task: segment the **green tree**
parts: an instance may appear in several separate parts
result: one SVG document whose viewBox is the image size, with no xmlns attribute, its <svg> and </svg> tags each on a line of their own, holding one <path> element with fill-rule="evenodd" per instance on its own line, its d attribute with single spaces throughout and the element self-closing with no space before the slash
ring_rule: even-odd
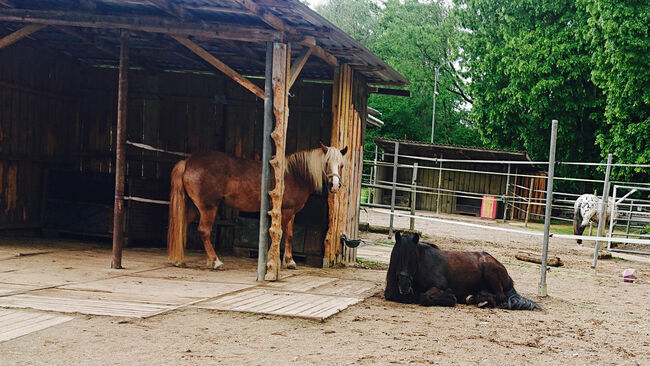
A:
<svg viewBox="0 0 650 366">
<path fill-rule="evenodd" d="M 607 99 L 605 113 L 607 125 L 597 137 L 604 154 L 613 153 L 617 162 L 644 164 L 650 164 L 650 3 L 642 1 L 584 0 L 580 3 L 586 8 L 589 15 L 589 27 L 586 33 L 593 47 L 593 65 L 592 80 L 602 88 Z M 648 169 L 629 169 L 614 169 L 615 175 L 621 178 L 648 181 Z"/>
<path fill-rule="evenodd" d="M 411 98 L 377 95 L 370 96 L 369 104 L 381 111 L 385 125 L 379 130 L 369 130 L 367 144 L 371 148 L 373 136 L 380 136 L 425 141 L 429 141 L 431 132 L 433 88 L 435 67 L 440 66 L 439 93 L 436 103 L 436 125 L 435 142 L 476 146 L 481 144 L 480 137 L 468 118 L 470 98 L 464 94 L 464 81 L 454 66 L 457 55 L 458 28 L 448 9 L 438 2 L 420 2 L 416 0 L 386 0 L 381 7 L 371 0 L 332 0 L 317 8 L 318 12 L 368 47 L 406 77 L 412 83 L 408 88 L 412 94 Z"/>
<path fill-rule="evenodd" d="M 471 116 L 486 143 L 492 147 L 525 150 L 535 159 L 547 159 L 551 119 L 559 119 L 557 160 L 595 161 L 600 159 L 600 149 L 595 140 L 603 124 L 604 96 L 591 80 L 591 54 L 590 43 L 585 37 L 588 14 L 574 3 L 544 0 L 531 1 L 456 0 L 457 12 L 464 34 L 462 44 L 464 65 L 468 68 L 467 77 L 471 78 L 470 91 L 474 102 Z"/>
</svg>

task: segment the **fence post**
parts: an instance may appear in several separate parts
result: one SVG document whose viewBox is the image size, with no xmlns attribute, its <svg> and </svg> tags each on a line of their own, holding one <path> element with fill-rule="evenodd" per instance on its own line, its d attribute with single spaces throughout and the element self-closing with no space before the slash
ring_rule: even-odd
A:
<svg viewBox="0 0 650 366">
<path fill-rule="evenodd" d="M 503 220 L 501 221 L 505 222 L 507 217 L 508 203 L 508 192 L 510 180 L 511 164 L 508 164 L 507 175 L 505 190 L 504 201 L 504 205 Z"/>
<path fill-rule="evenodd" d="M 439 214 L 440 197 L 441 191 L 442 169 L 442 160 L 440 160 L 439 167 L 438 187 L 437 188 L 436 207 L 436 214 Z M 442 159 L 444 155 L 440 154 L 440 159 Z"/>
<path fill-rule="evenodd" d="M 544 230 L 542 254 L 540 282 L 538 288 L 538 296 L 547 296 L 547 291 L 546 276 L 547 266 L 548 250 L 550 227 L 552 204 L 555 158 L 557 134 L 558 121 L 553 119 L 552 124 L 549 157 L 548 175 L 547 179 L 546 200 L 545 211 Z"/>
<path fill-rule="evenodd" d="M 599 214 L 599 220 L 597 232 L 597 237 L 601 237 L 604 225 L 603 221 L 605 213 L 608 195 L 609 193 L 609 182 L 611 170 L 612 158 L 612 153 L 608 154 L 606 171 L 603 189 L 603 193 L 602 198 L 600 203 Z M 592 266 L 595 270 L 597 265 L 598 253 L 600 241 L 596 240 L 594 252 L 594 256 Z"/>
<path fill-rule="evenodd" d="M 528 223 L 529 217 L 530 209 L 533 191 L 534 183 L 534 178 L 531 178 L 530 186 L 529 191 L 527 206 L 525 220 L 525 226 L 526 228 Z"/>
<path fill-rule="evenodd" d="M 615 185 L 613 189 L 612 199 L 613 203 L 613 207 L 611 207 L 611 212 L 609 226 L 608 236 L 610 239 L 609 241 L 608 239 L 607 250 L 611 250 L 611 239 L 613 235 L 615 217 L 616 213 L 616 209 L 615 211 L 616 206 L 617 190 L 617 186 Z M 609 208 L 608 205 L 607 207 L 606 205 L 606 212 Z M 623 199 L 625 199 L 625 196 L 623 196 Z M 609 204 L 609 202 L 606 203 Z"/>
<path fill-rule="evenodd" d="M 415 214 L 416 203 L 417 193 L 417 185 L 416 187 L 417 180 L 418 164 L 416 161 L 413 165 L 412 176 L 412 188 L 410 201 L 411 211 L 411 216 L 414 216 Z M 410 229 L 414 231 L 415 225 L 415 219 L 416 218 L 412 217 L 410 219 Z"/>
<path fill-rule="evenodd" d="M 632 199 L 630 202 L 630 208 L 628 213 L 628 217 L 626 225 L 626 238 L 629 238 L 630 220 L 631 221 L 633 205 L 634 205 L 634 201 Z"/>
<path fill-rule="evenodd" d="M 395 201 L 397 177 L 398 162 L 399 146 L 399 142 L 395 142 L 394 145 L 393 168 L 393 176 L 391 194 L 391 203 L 390 212 L 391 210 L 389 225 L 389 232 L 388 237 L 391 238 L 393 237 L 393 225 L 394 215 L 393 215 L 395 208 Z"/>
</svg>

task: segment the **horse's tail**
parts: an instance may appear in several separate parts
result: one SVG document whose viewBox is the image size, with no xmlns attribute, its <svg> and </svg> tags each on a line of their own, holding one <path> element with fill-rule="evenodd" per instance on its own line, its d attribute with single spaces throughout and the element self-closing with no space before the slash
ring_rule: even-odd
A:
<svg viewBox="0 0 650 366">
<path fill-rule="evenodd" d="M 538 304 L 531 300 L 519 295 L 513 287 L 506 293 L 506 297 L 505 308 L 512 310 L 534 310 L 538 309 L 541 310 L 541 308 Z"/>
<path fill-rule="evenodd" d="M 172 171 L 171 178 L 171 187 L 169 211 L 169 221 L 167 241 L 168 251 L 168 258 L 174 265 L 178 265 L 182 263 L 184 259 L 184 250 L 186 242 L 187 218 L 186 199 L 186 195 L 182 179 L 186 166 L 186 159 L 176 164 Z"/>
<path fill-rule="evenodd" d="M 581 214 L 581 210 L 577 203 L 574 209 L 573 230 L 573 234 L 576 235 L 580 235 L 584 232 L 585 226 L 582 226 L 583 218 Z M 577 239 L 577 243 L 580 244 L 582 243 L 582 239 Z"/>
</svg>

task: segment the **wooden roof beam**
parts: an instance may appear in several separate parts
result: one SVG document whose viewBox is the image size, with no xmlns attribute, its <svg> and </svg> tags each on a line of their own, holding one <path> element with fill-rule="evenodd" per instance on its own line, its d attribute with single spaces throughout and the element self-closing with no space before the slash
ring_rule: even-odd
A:
<svg viewBox="0 0 650 366">
<path fill-rule="evenodd" d="M 164 0 L 147 0 L 147 4 L 148 3 L 160 9 L 168 14 L 173 16 L 182 20 L 188 19 L 188 14 L 181 5 L 177 4 L 173 4 L 172 2 Z"/>
<path fill-rule="evenodd" d="M 307 60 L 312 52 L 312 48 L 307 48 L 293 63 L 292 61 L 288 85 L 288 89 L 290 89 L 298 77 Z"/>
<path fill-rule="evenodd" d="M 210 64 L 221 71 L 260 98 L 264 100 L 264 91 L 252 82 L 245 78 L 202 48 L 198 45 L 190 40 L 188 38 L 176 35 L 170 35 L 173 38 Z"/>
<path fill-rule="evenodd" d="M 4 48 L 46 27 L 46 25 L 42 24 L 30 24 L 6 36 L 0 40 L 0 49 Z"/>
<path fill-rule="evenodd" d="M 211 39 L 225 39 L 249 42 L 259 42 L 272 41 L 276 39 L 276 31 L 264 28 L 234 24 L 195 24 L 166 19 L 159 17 L 149 17 L 143 16 L 135 18 L 131 17 L 91 14 L 79 12 L 14 9 L 0 9 L 0 21 L 22 22 L 39 24 L 78 27 L 114 29 L 119 29 L 184 36 L 193 36 Z"/>
<path fill-rule="evenodd" d="M 319 46 L 318 46 L 314 37 L 308 36 L 298 43 L 304 46 L 311 48 L 314 55 L 320 58 L 330 65 L 335 67 L 339 65 L 337 58 L 332 55 Z"/>
<path fill-rule="evenodd" d="M 258 16 L 261 20 L 275 29 L 284 32 L 292 34 L 299 34 L 294 28 L 287 24 L 280 18 L 275 15 L 263 7 L 259 6 L 258 4 L 251 0 L 234 0 L 234 2 L 238 4 L 244 8 L 250 11 L 253 15 Z"/>
</svg>

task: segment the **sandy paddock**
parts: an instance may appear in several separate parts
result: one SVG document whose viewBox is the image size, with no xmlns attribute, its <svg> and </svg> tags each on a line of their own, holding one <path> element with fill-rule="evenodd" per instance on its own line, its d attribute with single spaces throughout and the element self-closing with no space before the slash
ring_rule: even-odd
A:
<svg viewBox="0 0 650 366">
<path fill-rule="evenodd" d="M 505 264 L 521 294 L 537 301 L 545 310 L 532 312 L 483 309 L 462 305 L 452 308 L 430 308 L 386 302 L 380 293 L 322 322 L 258 314 L 212 311 L 189 307 L 147 319 L 81 315 L 74 315 L 74 320 L 0 344 L 0 365 L 25 364 L 85 365 L 92 364 L 155 365 L 263 365 L 306 364 L 333 365 L 356 364 L 378 365 L 401 364 L 591 364 L 650 365 L 650 264 L 625 260 L 600 261 L 597 276 L 590 267 L 589 246 L 579 247 L 569 240 L 551 240 L 551 255 L 560 256 L 566 266 L 548 271 L 549 298 L 535 297 L 539 278 L 539 266 L 514 259 L 516 249 L 539 250 L 541 238 L 426 222 L 417 222 L 417 227 L 430 240 L 447 249 L 488 251 Z M 34 265 L 34 270 L 28 277 L 33 281 L 52 279 L 70 281 L 108 276 L 109 251 L 106 247 L 76 243 L 64 245 L 57 241 L 2 239 L 3 253 L 35 248 L 50 253 L 25 257 L 0 256 L 0 283 L 15 279 L 11 274 L 16 263 Z M 164 265 L 163 250 L 125 250 L 125 262 L 132 270 Z M 302 269 L 310 273 L 347 278 L 358 278 L 383 283 L 386 271 L 360 268 L 348 268 L 334 270 Z M 639 279 L 635 284 L 623 283 L 619 274 L 626 268 L 635 268 Z M 220 274 L 197 268 L 187 268 L 187 277 L 216 276 Z M 362 220 L 377 224 L 387 224 L 386 216 L 362 213 Z M 70 261 L 77 252 L 85 252 L 95 259 Z M 386 235 L 365 234 L 365 240 L 386 241 Z M 408 227 L 408 219 L 397 218 L 397 226 Z M 242 266 L 255 266 L 254 260 L 246 260 Z M 191 256 L 201 262 L 201 252 Z"/>
</svg>

